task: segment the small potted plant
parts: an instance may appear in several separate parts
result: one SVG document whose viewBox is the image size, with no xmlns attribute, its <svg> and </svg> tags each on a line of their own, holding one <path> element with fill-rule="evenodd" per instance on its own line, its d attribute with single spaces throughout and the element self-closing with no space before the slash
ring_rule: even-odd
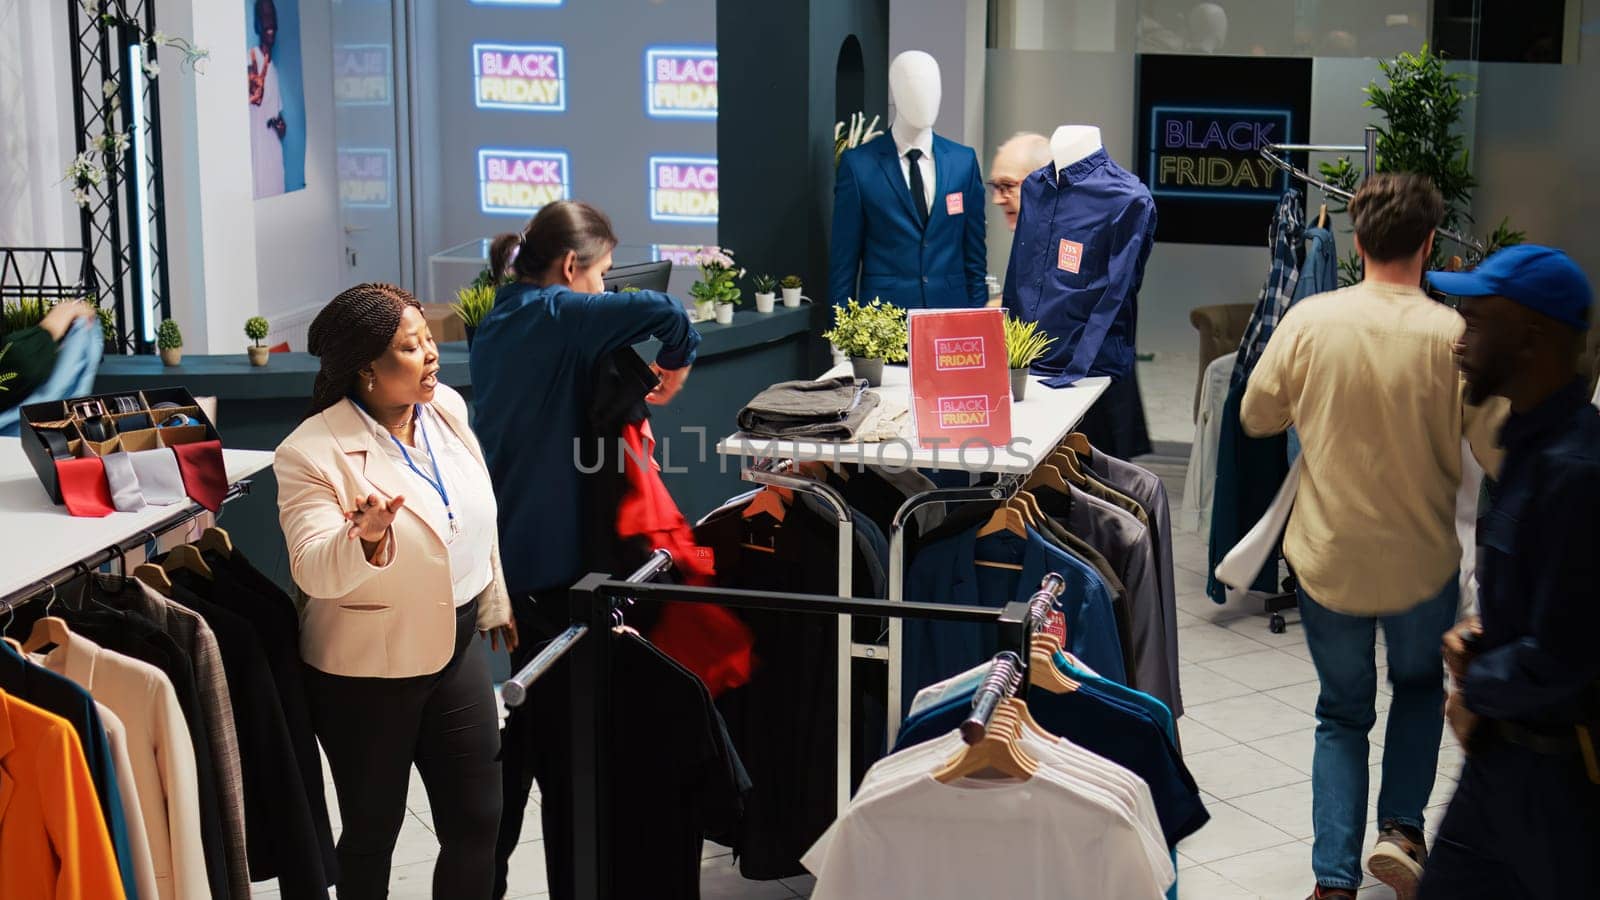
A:
<svg viewBox="0 0 1600 900">
<path fill-rule="evenodd" d="M 472 345 L 478 326 L 493 306 L 497 292 L 497 287 L 491 283 L 475 281 L 471 284 L 459 289 L 456 293 L 457 300 L 451 304 L 451 308 L 463 323 L 468 347 Z"/>
<path fill-rule="evenodd" d="M 745 270 L 736 267 L 732 252 L 724 248 L 712 246 L 702 248 L 696 255 L 695 259 L 702 277 L 691 285 L 690 293 L 696 302 L 698 320 L 703 321 L 714 316 L 718 323 L 726 325 L 732 322 L 734 307 L 738 304 L 742 294 L 737 283 L 739 278 L 745 277 Z"/>
<path fill-rule="evenodd" d="M 773 276 L 765 274 L 752 276 L 752 282 L 757 312 L 767 314 L 773 311 L 776 298 L 775 290 L 778 282 Z"/>
<path fill-rule="evenodd" d="M 252 316 L 245 322 L 244 333 L 254 343 L 246 348 L 252 366 L 261 367 L 266 366 L 269 360 L 269 349 L 261 343 L 269 333 L 269 321 L 262 316 Z"/>
<path fill-rule="evenodd" d="M 835 327 L 822 336 L 850 358 L 855 377 L 864 379 L 873 387 L 881 386 L 884 363 L 904 363 L 908 355 L 908 341 L 907 316 L 904 310 L 875 298 L 865 306 L 852 299 L 843 307 L 835 307 Z"/>
<path fill-rule="evenodd" d="M 781 284 L 783 306 L 790 308 L 800 307 L 802 297 L 801 294 L 803 286 L 802 281 L 798 275 L 788 275 L 782 279 Z"/>
<path fill-rule="evenodd" d="M 1010 375 L 1011 390 L 1014 402 L 1022 402 L 1025 396 L 1029 367 L 1041 357 L 1057 339 L 1039 331 L 1037 322 L 1025 322 L 1007 314 L 1004 323 L 1004 332 Z"/>
<path fill-rule="evenodd" d="M 178 324 L 173 319 L 165 319 L 158 325 L 156 340 L 160 356 L 164 365 L 170 367 L 175 367 L 181 364 L 183 340 Z"/>
</svg>

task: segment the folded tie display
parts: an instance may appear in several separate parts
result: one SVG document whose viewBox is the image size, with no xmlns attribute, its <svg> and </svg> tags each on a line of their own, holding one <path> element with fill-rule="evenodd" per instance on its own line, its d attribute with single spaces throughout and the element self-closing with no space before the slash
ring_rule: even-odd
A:
<svg viewBox="0 0 1600 900">
<path fill-rule="evenodd" d="M 125 453 L 139 482 L 141 492 L 146 503 L 150 505 L 165 506 L 183 502 L 187 497 L 176 454 L 170 447 L 150 450 Z"/>
<path fill-rule="evenodd" d="M 92 457 L 54 460 L 64 503 L 72 516 L 102 517 L 114 512 L 113 502 L 101 457 Z"/>
<path fill-rule="evenodd" d="M 126 512 L 138 511 L 146 506 L 139 482 L 128 453 L 121 452 L 108 454 L 101 458 L 105 469 L 105 473 L 115 510 Z"/>
<path fill-rule="evenodd" d="M 211 440 L 187 444 L 181 444 L 172 448 L 176 455 L 184 486 L 188 496 L 213 513 L 220 511 L 227 489 L 227 482 L 220 440 Z"/>
</svg>

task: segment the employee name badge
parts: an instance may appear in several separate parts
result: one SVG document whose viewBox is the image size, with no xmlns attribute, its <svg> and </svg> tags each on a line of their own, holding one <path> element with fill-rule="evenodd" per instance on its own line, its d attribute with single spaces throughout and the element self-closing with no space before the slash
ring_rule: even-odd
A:
<svg viewBox="0 0 1600 900">
<path fill-rule="evenodd" d="M 1075 274 L 1079 273 L 1082 259 L 1083 247 L 1081 243 L 1061 238 L 1058 253 L 1058 269 Z"/>
<path fill-rule="evenodd" d="M 1004 312 L 997 308 L 942 310 L 914 310 L 909 313 L 911 401 L 914 427 L 920 446 L 937 450 L 942 463 L 971 463 L 981 467 L 993 459 L 1003 458 L 1004 448 L 1012 439 L 1010 376 L 1004 338 Z"/>
<path fill-rule="evenodd" d="M 947 214 L 951 216 L 960 215 L 964 213 L 964 196 L 959 192 L 953 192 L 946 195 L 946 199 Z"/>
</svg>

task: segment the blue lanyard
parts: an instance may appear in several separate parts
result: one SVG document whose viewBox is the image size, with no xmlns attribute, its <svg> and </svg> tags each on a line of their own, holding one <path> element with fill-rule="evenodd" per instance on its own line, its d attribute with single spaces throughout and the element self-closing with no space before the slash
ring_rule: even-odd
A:
<svg viewBox="0 0 1600 900">
<path fill-rule="evenodd" d="M 389 435 L 401 452 L 406 464 L 438 493 L 445 507 L 452 537 L 457 534 L 457 526 L 445 484 L 440 473 L 436 457 L 431 446 L 431 441 L 426 432 L 423 411 L 418 404 L 414 409 L 414 419 L 423 438 L 432 464 L 433 474 L 432 478 L 418 468 L 410 456 L 403 442 L 391 433 Z"/>
</svg>

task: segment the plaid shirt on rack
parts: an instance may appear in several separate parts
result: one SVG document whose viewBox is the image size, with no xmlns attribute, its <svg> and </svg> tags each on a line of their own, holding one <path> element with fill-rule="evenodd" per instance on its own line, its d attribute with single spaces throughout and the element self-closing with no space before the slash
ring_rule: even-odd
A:
<svg viewBox="0 0 1600 900">
<path fill-rule="evenodd" d="M 1284 194 L 1279 203 L 1269 233 L 1269 247 L 1271 254 L 1271 268 L 1241 342 L 1230 384 L 1236 386 L 1245 382 L 1295 295 L 1301 268 L 1301 248 L 1304 240 L 1305 220 L 1301 193 L 1292 189 Z"/>
</svg>

